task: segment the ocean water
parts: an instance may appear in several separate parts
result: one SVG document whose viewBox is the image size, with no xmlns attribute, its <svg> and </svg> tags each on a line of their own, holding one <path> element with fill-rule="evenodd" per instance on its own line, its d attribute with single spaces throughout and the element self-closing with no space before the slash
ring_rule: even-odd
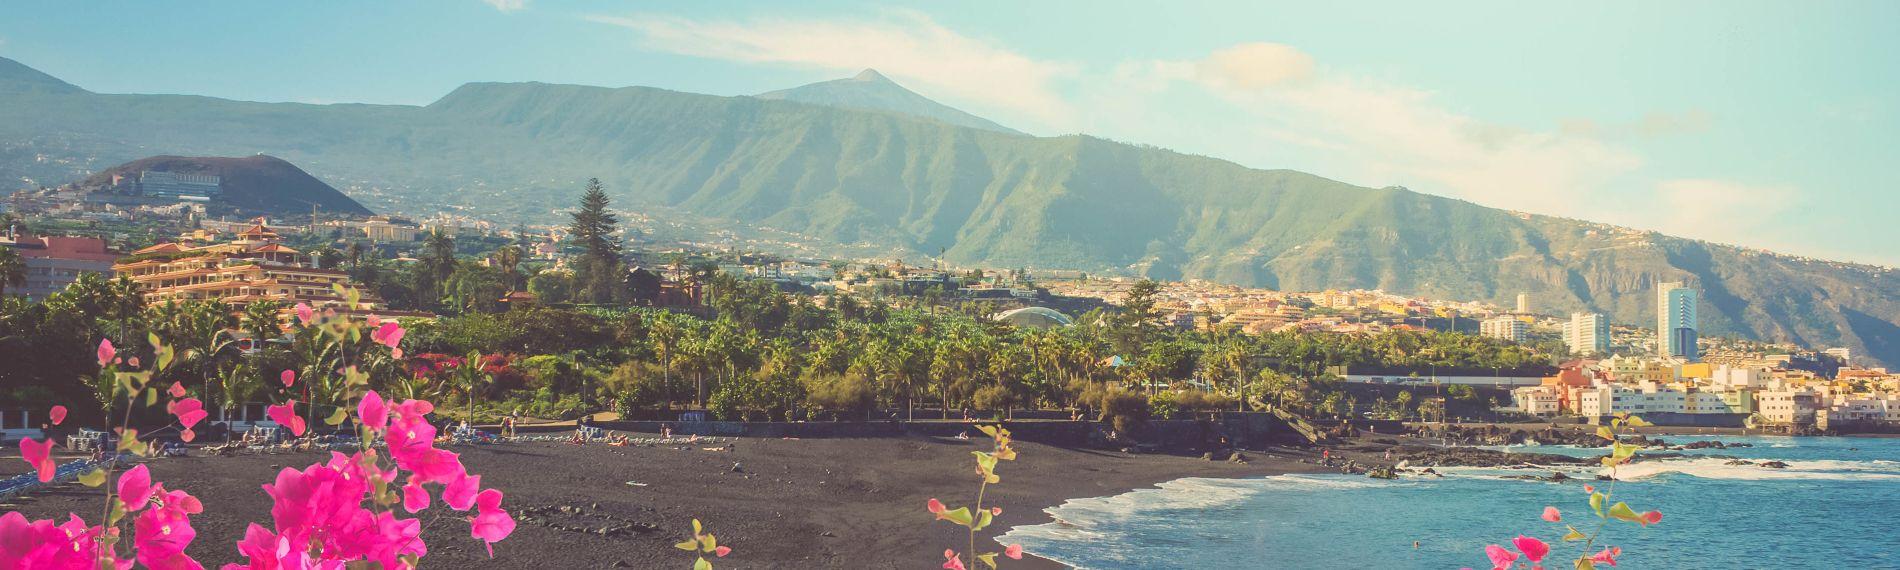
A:
<svg viewBox="0 0 1900 570">
<path fill-rule="evenodd" d="M 1116 496 L 1073 500 L 1049 510 L 1057 522 L 1011 529 L 1001 540 L 1022 543 L 1031 553 L 1087 569 L 1214 568 L 1490 568 L 1482 550 L 1488 544 L 1506 544 L 1519 533 L 1540 537 L 1553 545 L 1549 568 L 1569 568 L 1578 543 L 1562 545 L 1563 526 L 1539 519 L 1546 504 L 1561 509 L 1565 522 L 1589 533 L 1597 519 L 1589 511 L 1583 482 L 1557 483 L 1504 479 L 1505 474 L 1548 474 L 1544 471 L 1453 468 L 1442 478 L 1406 478 L 1391 482 L 1347 475 L 1293 475 L 1246 479 L 1182 479 Z M 1602 543 L 1624 547 L 1621 568 L 1900 568 L 1900 439 L 1753 437 L 1728 437 L 1722 441 L 1752 443 L 1755 447 L 1685 452 L 1695 457 L 1639 463 L 1619 469 L 1615 495 L 1638 509 L 1663 511 L 1663 523 L 1646 528 L 1617 521 L 1607 527 Z M 1600 450 L 1548 446 L 1510 447 L 1514 450 L 1599 456 Z M 1726 465 L 1727 457 L 1788 462 L 1788 469 Z M 1573 475 L 1592 477 L 1596 469 L 1570 469 Z M 1678 443 L 1712 437 L 1672 437 Z"/>
</svg>

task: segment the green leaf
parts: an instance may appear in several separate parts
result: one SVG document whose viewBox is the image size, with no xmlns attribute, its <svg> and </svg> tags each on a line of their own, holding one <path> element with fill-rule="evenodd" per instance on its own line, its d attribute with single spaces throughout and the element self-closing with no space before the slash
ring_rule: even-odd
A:
<svg viewBox="0 0 1900 570">
<path fill-rule="evenodd" d="M 976 556 L 976 558 L 990 568 L 993 569 L 997 568 L 995 560 L 997 553 L 986 553 Z"/>
<path fill-rule="evenodd" d="M 701 541 L 701 549 L 703 552 L 710 553 L 714 552 L 717 548 L 717 539 L 713 534 L 707 533 Z"/>
<path fill-rule="evenodd" d="M 1620 501 L 1609 507 L 1608 516 L 1621 520 L 1638 523 L 1642 522 L 1642 517 L 1625 503 Z"/>
<path fill-rule="evenodd" d="M 699 543 L 698 543 L 697 539 L 691 539 L 675 544 L 674 546 L 679 549 L 689 551 L 694 551 L 698 550 Z"/>
<path fill-rule="evenodd" d="M 143 391 L 145 406 L 152 406 L 156 404 L 158 393 L 156 389 L 152 388 L 148 388 Z"/>
<path fill-rule="evenodd" d="M 1589 537 L 1579 531 L 1572 526 L 1566 525 L 1568 533 L 1561 538 L 1567 542 L 1569 541 L 1584 540 Z"/>
<path fill-rule="evenodd" d="M 79 476 L 79 482 L 87 487 L 98 487 L 104 483 L 107 477 L 106 471 L 102 469 L 96 468 Z"/>
<path fill-rule="evenodd" d="M 1603 493 L 1592 493 L 1589 499 L 1589 505 L 1600 518 L 1604 517 L 1603 505 L 1607 498 Z"/>
<path fill-rule="evenodd" d="M 1575 565 L 1575 570 L 1594 570 L 1594 564 L 1590 557 L 1586 555 L 1576 560 Z"/>
<path fill-rule="evenodd" d="M 348 413 L 346 409 L 339 407 L 330 415 L 324 421 L 327 425 L 336 426 L 344 422 L 348 417 Z"/>
<path fill-rule="evenodd" d="M 115 527 L 122 520 L 126 513 L 122 500 L 114 499 L 111 502 L 107 519 L 107 527 Z"/>
<path fill-rule="evenodd" d="M 1616 437 L 1609 427 L 1605 426 L 1599 426 L 1596 431 L 1596 433 L 1600 438 L 1611 441 L 1615 441 Z"/>
<path fill-rule="evenodd" d="M 1633 428 L 1648 427 L 1654 425 L 1639 417 L 1632 415 L 1626 421 L 1626 425 Z"/>
<path fill-rule="evenodd" d="M 979 531 L 987 527 L 991 523 L 992 517 L 991 511 L 987 510 L 982 510 L 977 513 L 972 529 Z"/>
<path fill-rule="evenodd" d="M 694 570 L 713 570 L 713 565 L 702 556 L 698 558 L 694 565 Z"/>
<path fill-rule="evenodd" d="M 700 520 L 695 518 L 692 521 L 693 532 L 696 537 L 703 533 L 703 528 L 702 524 Z"/>
<path fill-rule="evenodd" d="M 973 523 L 973 516 L 968 507 L 960 507 L 953 510 L 947 510 L 940 514 L 942 518 L 963 526 L 970 527 Z"/>
</svg>

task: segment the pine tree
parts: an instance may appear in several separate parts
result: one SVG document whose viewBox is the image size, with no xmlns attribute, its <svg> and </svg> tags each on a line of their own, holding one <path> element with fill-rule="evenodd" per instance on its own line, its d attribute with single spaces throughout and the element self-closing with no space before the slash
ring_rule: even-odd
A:
<svg viewBox="0 0 1900 570">
<path fill-rule="evenodd" d="M 598 179 L 590 179 L 586 190 L 581 199 L 579 211 L 573 212 L 569 238 L 585 251 L 577 267 L 577 282 L 582 297 L 591 302 L 600 303 L 612 301 L 620 267 L 622 246 L 614 236 L 618 218 L 608 210 L 610 201 Z"/>
</svg>

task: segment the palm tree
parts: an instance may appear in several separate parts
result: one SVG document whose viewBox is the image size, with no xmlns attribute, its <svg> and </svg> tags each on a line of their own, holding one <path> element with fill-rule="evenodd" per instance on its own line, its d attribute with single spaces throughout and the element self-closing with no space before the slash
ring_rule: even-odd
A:
<svg viewBox="0 0 1900 570">
<path fill-rule="evenodd" d="M 523 252 L 520 247 L 513 245 L 505 245 L 494 252 L 493 259 L 497 267 L 503 271 L 503 282 L 511 293 L 519 288 L 519 276 L 517 269 L 522 260 Z"/>
<path fill-rule="evenodd" d="M 349 265 L 351 270 L 355 270 L 360 264 L 365 254 L 365 250 L 361 242 L 352 241 L 344 250 L 344 257 Z"/>
<path fill-rule="evenodd" d="M 0 296 L 4 295 L 6 288 L 10 286 L 18 287 L 24 285 L 27 277 L 27 268 L 23 258 L 12 247 L 0 247 Z"/>
</svg>

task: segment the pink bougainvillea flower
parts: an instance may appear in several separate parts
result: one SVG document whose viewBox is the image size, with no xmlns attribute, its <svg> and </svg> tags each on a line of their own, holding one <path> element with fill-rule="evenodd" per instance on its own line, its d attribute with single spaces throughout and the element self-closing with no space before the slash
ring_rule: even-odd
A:
<svg viewBox="0 0 1900 570">
<path fill-rule="evenodd" d="M 116 350 L 109 339 L 102 339 L 96 351 L 96 355 L 98 363 L 102 368 L 115 360 Z"/>
<path fill-rule="evenodd" d="M 204 411 L 202 402 L 195 398 L 186 398 L 168 404 L 168 411 L 176 416 L 181 425 L 186 429 L 192 428 L 207 417 L 208 413 Z"/>
<path fill-rule="evenodd" d="M 280 373 L 280 382 L 287 388 L 293 386 L 296 380 L 296 372 L 287 368 Z"/>
<path fill-rule="evenodd" d="M 266 410 L 269 418 L 275 422 L 291 430 L 294 436 L 301 437 L 304 433 L 307 427 L 304 419 L 296 414 L 293 407 L 294 402 L 284 404 L 268 406 Z"/>
<path fill-rule="evenodd" d="M 990 509 L 992 517 L 1001 515 L 1002 511 L 1001 507 L 992 507 Z"/>
<path fill-rule="evenodd" d="M 188 394 L 182 383 L 175 382 L 169 387 L 168 391 L 169 395 L 174 398 L 183 398 Z"/>
<path fill-rule="evenodd" d="M 398 348 L 392 350 L 391 354 L 391 358 L 397 359 L 399 360 L 403 358 L 404 353 L 402 349 Z"/>
<path fill-rule="evenodd" d="M 927 503 L 927 511 L 934 515 L 940 520 L 944 518 L 943 514 L 947 509 L 941 501 L 935 498 L 930 498 Z"/>
<path fill-rule="evenodd" d="M 960 559 L 960 555 L 951 549 L 946 549 L 944 553 L 946 561 L 941 567 L 946 570 L 967 570 L 963 563 Z"/>
<path fill-rule="evenodd" d="M 1587 494 L 1592 494 L 1596 491 L 1592 485 L 1584 485 L 1584 489 Z"/>
<path fill-rule="evenodd" d="M 314 316 L 315 312 L 309 304 L 305 303 L 299 303 L 294 307 L 294 311 L 301 324 L 308 326 Z"/>
<path fill-rule="evenodd" d="M 1662 518 L 1662 513 L 1653 510 L 1640 514 L 1642 526 L 1659 523 Z"/>
<path fill-rule="evenodd" d="M 22 438 L 19 444 L 23 460 L 36 469 L 40 482 L 50 482 L 53 476 L 55 465 L 50 456 L 50 450 L 52 446 L 50 440 L 36 440 L 29 438 Z"/>
<path fill-rule="evenodd" d="M 732 549 L 728 546 L 721 545 L 715 548 L 714 553 L 716 557 L 723 557 L 729 554 Z"/>
<path fill-rule="evenodd" d="M 164 509 L 151 509 L 134 520 L 134 542 L 137 562 L 153 569 L 184 569 L 203 568 L 183 553 L 185 549 L 196 536 L 188 518 L 176 511 Z"/>
<path fill-rule="evenodd" d="M 478 492 L 480 492 L 481 475 L 469 475 L 464 472 L 446 485 L 442 492 L 442 497 L 446 505 L 455 510 L 464 511 L 469 509 L 475 504 Z"/>
<path fill-rule="evenodd" d="M 135 369 L 140 366 L 140 360 L 138 356 L 133 356 L 127 360 L 127 364 L 131 367 Z"/>
<path fill-rule="evenodd" d="M 1023 554 L 1023 547 L 1019 544 L 1010 544 L 1005 549 L 1003 553 L 1007 558 L 1020 560 Z"/>
<path fill-rule="evenodd" d="M 129 470 L 120 477 L 117 489 L 120 500 L 124 503 L 126 512 L 138 512 L 146 506 L 153 494 L 153 487 L 148 468 L 141 464 Z"/>
<path fill-rule="evenodd" d="M 1539 563 L 1549 552 L 1548 544 L 1534 537 L 1519 535 L 1513 541 L 1515 547 L 1532 563 Z"/>
<path fill-rule="evenodd" d="M 366 321 L 368 327 L 375 328 L 381 324 L 381 319 L 379 315 L 372 314 L 367 316 Z"/>
<path fill-rule="evenodd" d="M 363 425 L 376 432 L 380 432 L 387 428 L 388 422 L 389 410 L 385 402 L 378 393 L 372 390 L 367 392 L 359 402 L 357 411 L 359 420 Z"/>
<path fill-rule="evenodd" d="M 1494 570 L 1506 570 L 1510 568 L 1518 558 L 1518 555 L 1498 545 L 1493 544 L 1486 547 L 1486 554 L 1492 563 Z"/>
<path fill-rule="evenodd" d="M 483 540 L 491 558 L 493 557 L 492 544 L 506 538 L 515 528 L 517 522 L 500 505 L 504 493 L 496 489 L 486 489 L 476 499 L 477 515 L 471 519 L 471 537 Z"/>
<path fill-rule="evenodd" d="M 1620 547 L 1609 547 L 1592 555 L 1591 560 L 1596 563 L 1601 564 L 1606 564 L 1613 567 L 1617 565 L 1616 557 L 1621 555 L 1622 551 Z"/>
<path fill-rule="evenodd" d="M 1548 522 L 1561 522 L 1561 515 L 1559 510 L 1553 506 L 1548 506 L 1543 510 L 1542 519 Z"/>
<path fill-rule="evenodd" d="M 393 349 L 397 348 L 406 331 L 397 323 L 392 321 L 384 323 L 371 333 L 371 339 L 375 342 L 386 346 Z"/>
<path fill-rule="evenodd" d="M 419 484 L 412 481 L 402 487 L 403 508 L 410 513 L 416 513 L 429 507 L 431 500 L 429 492 Z"/>
<path fill-rule="evenodd" d="M 49 412 L 49 419 L 53 425 L 60 425 L 66 417 L 68 413 L 68 409 L 62 405 L 54 405 Z"/>
</svg>

